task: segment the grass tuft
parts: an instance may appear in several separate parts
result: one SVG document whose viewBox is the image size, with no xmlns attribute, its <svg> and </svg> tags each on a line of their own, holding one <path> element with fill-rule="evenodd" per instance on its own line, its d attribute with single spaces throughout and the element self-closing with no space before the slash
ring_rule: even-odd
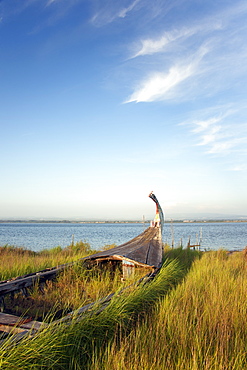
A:
<svg viewBox="0 0 247 370">
<path fill-rule="evenodd" d="M 196 259 L 184 281 L 168 294 L 156 305 L 156 309 L 127 336 L 123 336 L 120 342 L 114 339 L 101 354 L 95 353 L 93 357 L 93 365 L 89 368 L 95 370 L 104 369 L 139 370 L 143 369 L 220 370 L 238 370 L 247 368 L 247 353 L 246 349 L 247 337 L 246 319 L 247 315 L 247 276 L 246 261 L 243 252 L 234 253 L 230 255 L 223 251 L 204 253 L 201 259 Z"/>
<path fill-rule="evenodd" d="M 212 252 L 201 252 L 188 249 L 176 248 L 170 250 L 166 248 L 163 268 L 151 283 L 146 284 L 144 279 L 140 287 L 133 284 L 120 294 L 116 294 L 110 303 L 103 311 L 97 303 L 79 322 L 75 314 L 71 325 L 64 323 L 50 325 L 32 339 L 25 339 L 16 346 L 11 345 L 10 341 L 5 342 L 0 351 L 0 369 L 51 369 L 130 370 L 178 370 L 241 370 L 247 368 L 247 328 L 246 324 L 247 310 L 247 273 L 246 252 L 229 253 L 223 250 Z M 78 264 L 72 268 L 64 271 L 56 282 L 60 296 L 54 298 L 54 305 L 61 301 L 63 308 L 71 306 L 78 307 L 88 295 L 96 299 L 120 288 L 120 273 L 113 278 L 110 271 L 102 273 L 97 269 L 90 272 Z M 53 292 L 48 286 L 45 296 Z M 56 255 L 55 250 L 51 255 Z"/>
</svg>

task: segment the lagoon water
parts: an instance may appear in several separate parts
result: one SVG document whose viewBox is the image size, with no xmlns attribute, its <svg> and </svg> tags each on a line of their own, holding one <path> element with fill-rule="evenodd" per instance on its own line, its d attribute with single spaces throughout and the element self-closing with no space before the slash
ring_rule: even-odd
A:
<svg viewBox="0 0 247 370">
<path fill-rule="evenodd" d="M 21 246 L 36 251 L 52 248 L 58 246 L 64 247 L 71 244 L 73 237 L 75 242 L 82 240 L 88 242 L 92 248 L 97 250 L 107 244 L 114 244 L 119 245 L 135 237 L 148 227 L 148 224 L 122 223 L 55 223 L 0 223 L 0 246 L 7 245 Z M 222 248 L 229 250 L 241 250 L 247 246 L 247 222 L 218 222 L 216 223 L 173 223 L 172 226 L 169 222 L 164 225 L 163 241 L 171 245 L 173 236 L 174 236 L 174 245 L 178 246 L 182 240 L 183 246 L 186 246 L 190 236 L 191 244 L 195 244 L 202 234 L 201 250 L 206 250 L 211 249 L 216 250 Z"/>
</svg>

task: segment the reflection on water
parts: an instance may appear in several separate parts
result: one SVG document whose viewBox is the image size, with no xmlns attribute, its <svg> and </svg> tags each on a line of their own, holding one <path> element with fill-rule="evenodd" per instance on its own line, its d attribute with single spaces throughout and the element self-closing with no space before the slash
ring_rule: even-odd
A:
<svg viewBox="0 0 247 370">
<path fill-rule="evenodd" d="M 35 251 L 47 248 L 51 248 L 59 245 L 63 247 L 70 245 L 73 237 L 75 242 L 80 240 L 88 242 L 93 249 L 98 249 L 107 244 L 114 244 L 119 245 L 133 238 L 142 232 L 149 225 L 137 224 L 112 224 L 108 223 L 104 224 L 92 224 L 52 223 L 46 224 L 42 223 L 38 224 L 12 223 L 4 223 L 0 225 L 0 246 L 6 245 L 6 244 L 25 247 Z M 237 222 L 228 222 L 224 223 L 173 223 L 172 225 L 169 223 L 164 224 L 163 241 L 171 245 L 173 238 L 175 247 L 182 243 L 185 248 L 187 244 L 190 236 L 191 244 L 196 244 L 202 233 L 202 241 L 201 245 L 202 249 L 218 249 L 220 248 L 240 250 L 247 246 L 247 222 L 235 223 Z"/>
</svg>

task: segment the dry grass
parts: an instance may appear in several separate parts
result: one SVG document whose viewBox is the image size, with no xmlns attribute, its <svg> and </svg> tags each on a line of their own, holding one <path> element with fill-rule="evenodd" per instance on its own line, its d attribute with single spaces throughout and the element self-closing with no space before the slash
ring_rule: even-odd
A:
<svg viewBox="0 0 247 370">
<path fill-rule="evenodd" d="M 89 369 L 134 370 L 152 369 L 210 370 L 241 370 L 247 368 L 247 327 L 246 323 L 247 311 L 247 274 L 245 254 L 240 252 L 228 256 L 225 251 L 205 253 L 201 260 L 195 261 L 191 270 L 183 282 L 157 305 L 155 313 L 149 316 L 144 323 L 140 324 L 138 328 L 133 330 L 129 336 L 122 338 L 120 343 L 116 340 L 108 346 L 107 350 L 99 356 L 94 355 L 94 365 Z"/>
<path fill-rule="evenodd" d="M 247 274 L 246 251 L 230 254 L 225 251 L 207 252 L 203 254 L 178 248 L 166 252 L 166 263 L 161 273 L 152 284 L 138 288 L 132 287 L 128 294 L 115 298 L 106 310 L 95 316 L 88 315 L 79 323 L 75 323 L 69 327 L 63 325 L 52 329 L 47 329 L 36 338 L 30 341 L 25 341 L 9 352 L 7 343 L 0 353 L 0 366 L 4 369 L 65 369 L 118 370 L 241 370 L 247 368 L 247 327 L 246 323 L 247 311 Z M 102 274 L 96 270 L 90 273 L 77 264 L 73 269 L 68 269 L 61 275 L 56 283 L 51 283 L 46 288 L 47 301 L 54 295 L 54 305 L 61 301 L 61 307 L 77 307 L 90 299 L 94 300 L 118 288 L 119 280 L 118 273 L 113 279 L 109 272 Z M 55 294 L 52 284 L 56 284 L 58 293 Z M 40 293 L 34 291 L 34 296 L 41 297 Z"/>
<path fill-rule="evenodd" d="M 31 251 L 23 248 L 6 245 L 7 246 L 0 247 L 0 259 L 2 262 L 0 265 L 0 280 L 4 280 L 30 273 L 51 267 L 55 267 L 62 264 L 75 261 L 88 255 L 94 253 L 91 249 L 89 244 L 81 241 L 62 249 L 59 246 L 49 250 L 43 250 L 39 252 Z"/>
<path fill-rule="evenodd" d="M 51 250 L 46 250 L 39 252 L 32 252 L 21 248 L 5 247 L 0 248 L 0 255 L 5 264 L 1 264 L 0 271 L 3 278 L 26 274 L 49 267 L 58 265 L 74 261 L 78 262 L 62 271 L 54 281 L 48 281 L 40 287 L 39 284 L 28 291 L 28 297 L 23 296 L 23 292 L 17 292 L 11 295 L 7 295 L 4 300 L 5 306 L 5 312 L 17 315 L 23 315 L 31 317 L 37 320 L 46 320 L 51 318 L 56 318 L 64 314 L 65 312 L 74 310 L 89 303 L 96 301 L 124 286 L 121 280 L 121 272 L 117 269 L 114 273 L 109 269 L 102 270 L 96 267 L 89 270 L 82 263 L 81 258 L 93 252 L 87 243 L 79 242 L 62 250 L 59 246 Z M 134 276 L 124 283 L 129 284 L 134 280 L 144 275 L 148 272 L 144 270 L 137 272 Z"/>
<path fill-rule="evenodd" d="M 84 369 L 91 366 L 94 352 L 99 353 L 114 337 L 118 333 L 122 330 L 126 335 L 136 323 L 140 314 L 144 317 L 151 309 L 157 299 L 169 291 L 181 280 L 183 273 L 176 262 L 172 261 L 165 264 L 160 273 L 151 283 L 138 286 L 132 285 L 130 289 L 126 289 L 119 297 L 115 295 L 111 302 L 104 310 L 92 315 L 92 311 L 82 317 L 80 321 L 76 320 L 72 321 L 71 325 L 63 324 L 53 324 L 44 329 L 40 334 L 31 339 L 24 339 L 16 346 L 11 346 L 11 343 L 5 342 L 0 351 L 0 365 L 1 369 L 65 369 Z"/>
</svg>

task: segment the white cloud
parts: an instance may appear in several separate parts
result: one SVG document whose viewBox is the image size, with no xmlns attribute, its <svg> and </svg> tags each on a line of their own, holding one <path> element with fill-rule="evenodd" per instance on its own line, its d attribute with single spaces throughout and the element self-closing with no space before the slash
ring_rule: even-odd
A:
<svg viewBox="0 0 247 370">
<path fill-rule="evenodd" d="M 231 168 L 231 169 L 229 170 L 238 172 L 247 171 L 247 165 L 245 164 L 241 164 L 237 165 Z"/>
<path fill-rule="evenodd" d="M 222 153 L 229 152 L 229 150 L 235 147 L 239 141 L 240 140 L 233 139 L 231 140 L 221 141 L 213 143 L 211 147 L 207 152 L 207 153 L 214 154 L 218 154 Z"/>
<path fill-rule="evenodd" d="M 49 6 L 53 3 L 57 1 L 58 0 L 48 0 L 47 4 L 45 5 L 48 6 Z"/>
<path fill-rule="evenodd" d="M 190 59 L 193 59 L 186 64 L 178 64 L 171 67 L 168 73 L 154 73 L 148 78 L 141 83 L 140 88 L 139 86 L 125 103 L 136 102 L 150 102 L 158 100 L 164 100 L 170 97 L 168 95 L 169 91 L 183 81 L 194 75 L 198 72 L 198 67 L 199 63 L 203 57 L 208 51 L 206 47 L 201 47 L 196 55 L 195 55 Z"/>
<path fill-rule="evenodd" d="M 165 51 L 166 47 L 173 42 L 181 40 L 184 41 L 192 36 L 196 35 L 197 37 L 201 36 L 205 36 L 216 31 L 221 31 L 227 28 L 228 23 L 232 21 L 236 17 L 245 13 L 247 9 L 246 3 L 242 3 L 235 6 L 231 7 L 226 10 L 220 14 L 216 14 L 209 17 L 205 17 L 205 19 L 200 19 L 200 24 L 195 21 L 193 25 L 188 27 L 184 27 L 184 26 L 179 29 L 169 31 L 165 31 L 162 35 L 157 38 L 148 38 L 140 41 L 142 47 L 134 54 L 133 58 L 138 56 L 149 55 Z"/>
<path fill-rule="evenodd" d="M 150 39 L 142 40 L 141 43 L 142 44 L 141 49 L 132 57 L 134 58 L 138 56 L 155 54 L 156 53 L 163 51 L 167 45 L 176 40 L 183 37 L 187 37 L 193 35 L 195 31 L 195 30 L 191 29 L 191 30 L 187 29 L 183 29 L 179 31 L 176 30 L 171 32 L 165 32 L 163 36 L 162 36 L 157 39 Z"/>
<path fill-rule="evenodd" d="M 136 5 L 141 1 L 139 0 L 135 0 L 134 2 L 127 7 L 124 8 L 120 10 L 117 16 L 121 18 L 125 18 L 127 14 L 128 13 L 133 10 Z"/>
<path fill-rule="evenodd" d="M 223 119 L 220 117 L 212 117 L 212 118 L 205 120 L 194 121 L 194 122 L 192 123 L 196 125 L 196 128 L 192 130 L 192 132 L 197 133 L 198 133 L 207 129 L 214 124 L 219 122 Z"/>
<path fill-rule="evenodd" d="M 221 126 L 215 126 L 206 134 L 201 136 L 202 141 L 197 145 L 203 146 L 201 145 L 207 145 L 216 141 L 218 137 L 218 135 L 217 135 L 221 129 Z"/>
<path fill-rule="evenodd" d="M 167 92 L 172 88 L 193 74 L 193 65 L 189 65 L 185 67 L 172 67 L 167 74 L 161 73 L 156 73 L 152 75 L 152 76 L 142 83 L 142 86 L 136 90 L 126 102 L 149 102 L 162 99 L 165 99 Z"/>
<path fill-rule="evenodd" d="M 134 52 L 132 43 L 132 56 L 128 59 L 132 65 L 137 66 L 137 73 L 143 73 L 143 78 L 129 97 L 125 102 L 148 102 L 176 98 L 189 100 L 212 96 L 232 88 L 232 95 L 237 94 L 239 90 L 244 90 L 244 85 L 235 83 L 240 76 L 246 75 L 246 63 L 247 51 L 245 37 L 247 31 L 246 24 L 242 22 L 236 27 L 237 17 L 242 17 L 247 8 L 246 4 L 236 6 L 224 8 L 227 9 L 201 19 L 200 24 L 196 18 L 189 23 L 185 21 L 177 27 L 177 23 L 169 31 L 161 32 L 157 38 L 152 37 L 142 38 Z M 189 60 L 191 52 L 198 49 L 202 51 L 203 47 L 208 50 L 206 58 L 203 58 L 203 63 L 199 64 L 202 58 L 198 57 L 198 61 L 193 62 Z M 182 88 L 174 88 L 187 79 Z M 146 55 L 150 57 L 141 59 L 136 57 Z M 155 68 L 157 72 L 150 73 L 150 68 Z M 192 80 L 193 75 L 197 77 Z"/>
<path fill-rule="evenodd" d="M 206 19 L 200 21 L 200 24 L 195 24 L 191 26 L 187 27 L 183 27 L 164 32 L 162 35 L 156 38 L 148 38 L 140 41 L 141 46 L 138 51 L 136 51 L 132 58 L 140 56 L 149 55 L 162 52 L 167 51 L 169 46 L 173 43 L 175 48 L 180 41 L 180 47 L 183 48 L 185 41 L 189 38 L 193 36 L 199 37 L 200 36 L 205 35 L 214 31 L 219 31 L 223 29 L 222 23 L 219 19 L 213 20 L 215 19 Z"/>
<path fill-rule="evenodd" d="M 53 4 L 53 3 L 57 3 L 62 1 L 60 0 L 48 0 L 46 6 L 47 7 Z"/>
<path fill-rule="evenodd" d="M 109 24 L 115 21 L 116 19 L 121 18 L 125 18 L 136 6 L 141 0 L 135 0 L 129 4 L 130 5 L 124 7 L 122 6 L 122 2 L 118 1 L 113 1 L 109 0 L 111 1 L 105 1 L 100 4 L 100 6 L 91 19 L 91 22 L 94 26 L 99 27 Z"/>
<path fill-rule="evenodd" d="M 192 125 L 197 127 L 191 129 L 192 133 L 198 136 L 198 141 L 197 146 L 203 146 L 207 147 L 206 153 L 211 154 L 234 154 L 235 160 L 239 155 L 239 158 L 246 154 L 245 150 L 247 142 L 246 129 L 246 125 L 239 121 L 239 114 L 243 114 L 240 103 L 239 109 L 230 109 L 225 107 L 225 111 L 224 113 L 217 114 L 207 119 L 195 120 L 190 123 Z M 224 110 L 224 107 L 215 107 L 216 111 L 218 109 Z M 209 108 L 208 110 L 214 110 Z M 199 111 L 197 115 L 200 115 Z"/>
</svg>

